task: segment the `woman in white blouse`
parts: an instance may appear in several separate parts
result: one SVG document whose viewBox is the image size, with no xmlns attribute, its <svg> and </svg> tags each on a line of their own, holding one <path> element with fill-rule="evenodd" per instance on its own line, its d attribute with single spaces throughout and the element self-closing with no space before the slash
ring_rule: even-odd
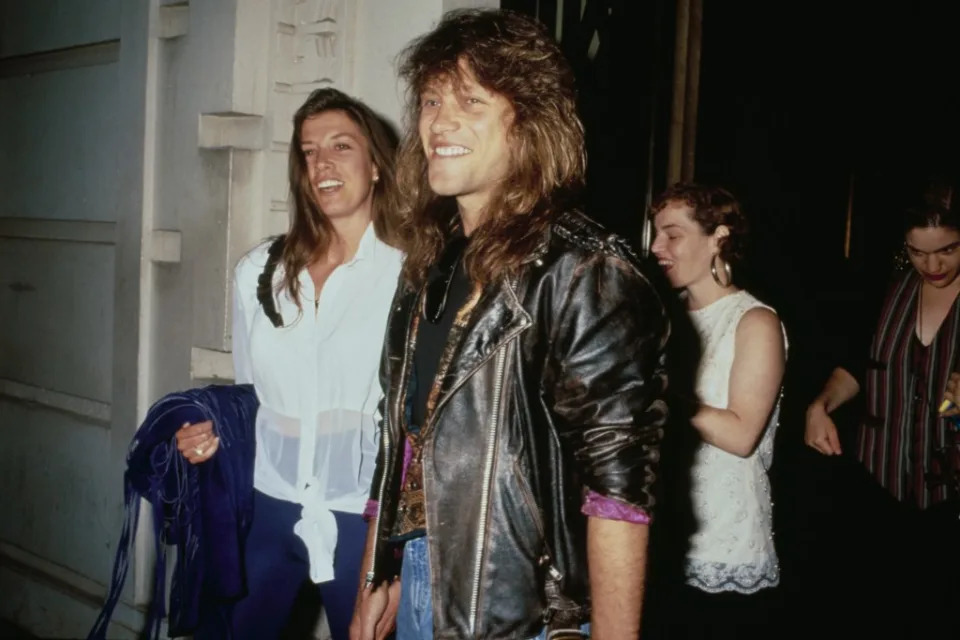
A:
<svg viewBox="0 0 960 640">
<path fill-rule="evenodd" d="M 661 194 L 651 208 L 657 236 L 651 248 L 674 288 L 683 289 L 688 313 L 700 339 L 700 358 L 696 376 L 697 405 L 690 421 L 700 437 L 690 472 L 691 499 L 696 525 L 685 556 L 683 592 L 670 608 L 666 638 L 738 637 L 779 637 L 770 627 L 775 617 L 779 566 L 772 538 L 772 508 L 768 470 L 771 464 L 786 355 L 786 337 L 775 311 L 732 283 L 732 264 L 742 256 L 747 224 L 736 198 L 724 189 L 681 183 Z"/>
<path fill-rule="evenodd" d="M 288 167 L 294 214 L 288 234 L 259 245 L 240 260 L 235 270 L 233 350 L 236 383 L 253 383 L 260 403 L 256 427 L 254 517 L 244 553 L 248 596 L 214 614 L 207 612 L 196 637 L 268 640 L 283 633 L 300 589 L 310 581 L 317 583 L 333 639 L 346 640 L 356 597 L 366 525 L 362 518 L 377 453 L 376 410 L 381 394 L 377 372 L 386 322 L 403 255 L 391 246 L 394 205 L 394 136 L 367 106 L 335 89 L 319 89 L 296 112 Z M 178 436 L 180 452 L 192 463 L 202 463 L 216 454 L 218 443 L 208 422 L 182 428 Z"/>
</svg>

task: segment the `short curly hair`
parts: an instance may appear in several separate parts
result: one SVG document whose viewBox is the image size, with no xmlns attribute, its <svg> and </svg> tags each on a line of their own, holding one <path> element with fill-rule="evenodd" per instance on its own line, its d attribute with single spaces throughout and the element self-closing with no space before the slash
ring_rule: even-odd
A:
<svg viewBox="0 0 960 640">
<path fill-rule="evenodd" d="M 735 265 L 743 260 L 749 231 L 748 222 L 737 199 L 727 190 L 720 187 L 690 183 L 676 183 L 657 196 L 651 206 L 651 219 L 671 203 L 681 203 L 690 207 L 693 212 L 692 218 L 708 235 L 713 234 L 720 225 L 726 226 L 730 234 L 719 242 L 720 258 L 728 264 Z"/>
</svg>

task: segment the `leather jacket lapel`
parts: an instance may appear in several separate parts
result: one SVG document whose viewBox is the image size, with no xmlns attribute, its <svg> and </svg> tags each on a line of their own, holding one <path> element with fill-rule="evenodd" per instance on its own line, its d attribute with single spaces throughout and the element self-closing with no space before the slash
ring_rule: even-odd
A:
<svg viewBox="0 0 960 640">
<path fill-rule="evenodd" d="M 532 325 L 532 319 L 518 299 L 512 282 L 503 281 L 498 284 L 490 286 L 481 292 L 475 292 L 461 311 L 464 315 L 455 323 L 443 354 L 438 374 L 442 375 L 435 400 L 428 409 L 430 416 L 429 423 L 434 423 L 434 412 L 442 407 L 450 395 L 454 392 L 508 341 L 521 333 Z"/>
<path fill-rule="evenodd" d="M 386 411 L 390 416 L 391 433 L 395 439 L 399 439 L 406 428 L 407 389 L 413 365 L 413 353 L 416 342 L 418 323 L 417 311 L 423 294 L 422 290 L 407 289 L 399 298 L 391 315 L 386 338 L 389 356 L 391 358 L 389 387 L 386 391 L 387 399 Z"/>
</svg>

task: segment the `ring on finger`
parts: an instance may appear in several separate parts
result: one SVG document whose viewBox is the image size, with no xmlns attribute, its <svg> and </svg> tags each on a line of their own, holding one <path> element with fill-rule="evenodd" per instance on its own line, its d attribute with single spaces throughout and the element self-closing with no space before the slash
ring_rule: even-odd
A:
<svg viewBox="0 0 960 640">
<path fill-rule="evenodd" d="M 198 455 L 203 455 L 204 451 L 205 450 L 201 447 L 196 447 L 195 449 L 194 447 L 194 452 Z"/>
</svg>

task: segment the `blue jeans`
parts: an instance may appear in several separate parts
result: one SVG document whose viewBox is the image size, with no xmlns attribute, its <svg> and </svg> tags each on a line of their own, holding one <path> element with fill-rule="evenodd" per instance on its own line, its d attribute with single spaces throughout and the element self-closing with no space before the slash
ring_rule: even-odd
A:
<svg viewBox="0 0 960 640">
<path fill-rule="evenodd" d="M 426 535 L 406 542 L 401 571 L 401 593 L 396 622 L 396 640 L 433 640 L 433 617 L 429 560 Z M 534 640 L 546 640 L 546 628 L 544 630 Z M 589 623 L 582 625 L 581 630 L 589 634 Z"/>
<path fill-rule="evenodd" d="M 433 640 L 433 617 L 428 553 L 426 535 L 409 541 L 405 545 L 401 570 L 401 593 L 396 622 L 396 640 Z"/>
</svg>

